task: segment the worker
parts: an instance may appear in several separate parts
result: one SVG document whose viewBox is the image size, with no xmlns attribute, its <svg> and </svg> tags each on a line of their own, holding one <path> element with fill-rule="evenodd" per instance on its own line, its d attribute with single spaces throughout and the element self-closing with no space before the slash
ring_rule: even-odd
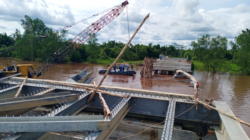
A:
<svg viewBox="0 0 250 140">
<path fill-rule="evenodd" d="M 188 56 L 187 57 L 186 62 L 190 63 L 190 60 Z"/>
<path fill-rule="evenodd" d="M 197 92 L 199 87 L 199 83 L 198 81 L 196 85 L 197 90 Z"/>
<path fill-rule="evenodd" d="M 131 70 L 133 70 L 133 65 L 131 63 Z"/>
</svg>

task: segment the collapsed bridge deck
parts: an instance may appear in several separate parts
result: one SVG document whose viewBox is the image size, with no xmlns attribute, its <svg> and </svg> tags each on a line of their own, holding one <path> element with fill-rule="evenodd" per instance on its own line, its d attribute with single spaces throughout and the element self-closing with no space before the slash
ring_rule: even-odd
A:
<svg viewBox="0 0 250 140">
<path fill-rule="evenodd" d="M 232 137 L 228 124 L 222 121 L 220 120 L 223 119 L 217 111 L 208 109 L 201 105 L 191 108 L 196 102 L 188 97 L 191 95 L 144 90 L 125 88 L 117 87 L 101 86 L 100 90 L 106 91 L 120 95 L 127 95 L 129 98 L 124 98 L 102 94 L 108 106 L 111 110 L 112 116 L 111 118 L 103 118 L 98 115 L 93 115 L 94 120 L 87 117 L 78 118 L 75 115 L 84 109 L 102 112 L 103 108 L 101 102 L 96 94 L 92 102 L 88 103 L 86 102 L 90 95 L 91 91 L 79 87 L 83 87 L 94 88 L 94 85 L 86 84 L 74 83 L 78 88 L 70 86 L 73 83 L 50 80 L 27 79 L 21 92 L 20 101 L 17 105 L 21 107 L 14 109 L 12 103 L 16 101 L 12 99 L 6 99 L 13 97 L 19 88 L 8 88 L 20 85 L 23 82 L 24 78 L 11 77 L 0 81 L 0 87 L 6 90 L 0 93 L 1 100 L 6 100 L 2 103 L 7 109 L 10 105 L 10 112 L 15 112 L 15 116 L 3 115 L 8 110 L 3 110 L 0 114 L 4 117 L 0 117 L 0 132 L 22 132 L 16 139 L 36 139 L 44 137 L 49 134 L 46 132 L 71 131 L 83 131 L 88 132 L 88 135 L 95 136 L 96 139 L 108 139 L 126 115 L 155 119 L 162 121 L 166 119 L 163 131 L 159 139 L 172 139 L 172 128 L 175 123 L 190 126 L 196 126 L 199 124 L 209 124 L 209 127 L 220 127 L 221 123 L 223 122 L 224 133 L 230 137 Z M 25 101 L 44 99 L 47 104 L 36 104 L 38 106 L 51 104 L 54 105 L 53 110 L 46 114 L 35 117 L 33 116 L 19 116 L 28 111 L 29 110 L 33 109 L 36 105 L 35 103 L 31 104 L 25 108 Z M 61 98 L 56 102 L 51 101 L 50 97 L 56 96 L 63 95 L 65 100 Z M 241 133 L 243 138 L 245 134 L 244 130 L 234 121 L 236 123 L 237 133 Z M 190 112 L 182 113 L 188 110 L 189 108 Z M 58 103 L 56 106 L 53 104 Z M 178 115 L 178 117 L 173 117 Z"/>
</svg>

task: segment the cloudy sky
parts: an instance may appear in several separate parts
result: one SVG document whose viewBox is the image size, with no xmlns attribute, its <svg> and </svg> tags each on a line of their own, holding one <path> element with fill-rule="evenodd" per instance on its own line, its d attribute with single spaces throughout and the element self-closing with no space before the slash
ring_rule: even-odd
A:
<svg viewBox="0 0 250 140">
<path fill-rule="evenodd" d="M 191 41 L 195 40 L 203 35 L 208 34 L 215 36 L 219 35 L 224 36 L 231 40 L 243 30 L 250 27 L 250 0 L 166 0 L 129 0 L 128 13 L 130 28 L 130 32 L 131 36 L 145 16 L 150 12 L 150 17 L 143 26 L 134 39 L 132 43 L 148 44 L 149 43 L 165 45 L 169 45 L 173 43 L 183 44 L 181 45 L 189 46 Z M 108 9 L 123 2 L 123 0 L 52 0 L 0 0 L 0 33 L 6 32 L 9 35 L 14 33 L 15 29 L 22 29 L 20 20 L 24 18 L 24 15 L 28 15 L 33 18 L 38 18 L 44 21 L 46 25 L 54 29 L 58 29 Z M 105 41 L 112 40 L 120 41 L 124 43 L 128 41 L 127 19 L 126 8 L 120 16 L 100 31 L 97 35 L 100 43 Z M 92 23 L 103 15 L 102 13 L 100 16 L 84 21 L 68 30 L 68 37 L 74 37 Z"/>
</svg>

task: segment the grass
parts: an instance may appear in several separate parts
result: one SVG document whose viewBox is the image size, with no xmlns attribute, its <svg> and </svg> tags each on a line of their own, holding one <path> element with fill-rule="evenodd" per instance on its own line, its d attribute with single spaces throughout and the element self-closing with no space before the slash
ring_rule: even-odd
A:
<svg viewBox="0 0 250 140">
<path fill-rule="evenodd" d="M 144 63 L 144 61 L 142 60 L 138 61 L 130 61 L 126 62 L 126 63 L 135 65 L 139 63 Z"/>
<path fill-rule="evenodd" d="M 193 60 L 192 62 L 193 64 L 193 69 L 196 70 L 205 70 L 204 67 L 203 63 L 198 61 Z"/>
<path fill-rule="evenodd" d="M 97 59 L 96 63 L 99 64 L 112 64 L 115 59 L 116 58 L 109 58 L 105 60 L 101 59 Z M 120 59 L 119 59 L 117 63 L 124 63 L 125 61 L 126 60 Z"/>
<path fill-rule="evenodd" d="M 232 74 L 240 74 L 241 72 L 239 67 L 235 64 L 230 61 L 226 61 L 225 63 L 227 63 L 227 68 L 222 68 L 221 71 L 217 71 L 220 72 L 228 72 Z M 202 62 L 196 61 L 194 60 L 192 61 L 194 70 L 207 70 L 203 68 L 205 67 L 204 66 Z"/>
<path fill-rule="evenodd" d="M 112 64 L 115 59 L 116 58 L 109 58 L 104 60 L 102 59 L 97 59 L 96 64 Z M 139 61 L 125 61 L 125 60 L 120 58 L 117 63 L 123 63 L 136 65 L 138 63 L 143 63 L 143 60 Z M 85 61 L 84 63 L 86 63 Z"/>
</svg>

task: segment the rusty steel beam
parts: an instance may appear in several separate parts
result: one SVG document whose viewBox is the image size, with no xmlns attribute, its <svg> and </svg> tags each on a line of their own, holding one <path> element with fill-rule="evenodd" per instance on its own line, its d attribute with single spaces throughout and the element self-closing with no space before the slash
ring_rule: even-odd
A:
<svg viewBox="0 0 250 140">
<path fill-rule="evenodd" d="M 74 94 L 62 93 L 64 94 L 60 93 L 62 94 L 51 94 L 50 96 L 46 95 L 32 96 L 15 98 L 5 99 L 0 100 L 0 111 L 4 111 L 15 110 L 20 109 L 29 108 L 46 105 L 61 103 L 67 101 L 73 101 L 78 99 L 78 95 Z"/>
</svg>

